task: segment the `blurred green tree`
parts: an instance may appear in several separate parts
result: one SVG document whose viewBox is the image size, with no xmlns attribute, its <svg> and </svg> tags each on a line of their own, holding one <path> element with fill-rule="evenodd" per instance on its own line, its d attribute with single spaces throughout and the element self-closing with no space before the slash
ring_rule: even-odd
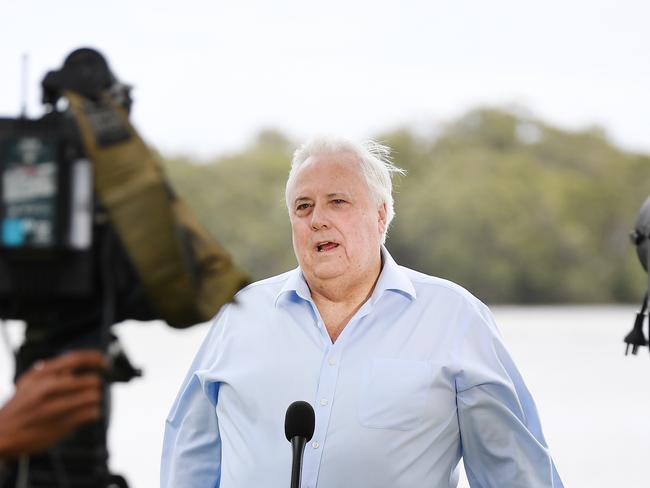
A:
<svg viewBox="0 0 650 488">
<path fill-rule="evenodd" d="M 650 156 L 623 151 L 608 141 L 602 129 L 594 128 L 577 132 L 562 130 L 523 114 L 481 107 L 426 135 L 403 128 L 379 135 L 376 139 L 392 147 L 395 163 L 409 172 L 395 183 L 396 216 L 386 244 L 401 264 L 458 282 L 488 303 L 553 303 L 638 302 L 645 287 L 645 277 L 627 237 L 641 204 L 650 192 Z M 246 149 L 199 166 L 186 156 L 164 161 L 172 181 L 198 217 L 256 279 L 276 274 L 295 266 L 284 196 L 284 187 L 294 143 L 278 131 L 262 131 Z"/>
</svg>

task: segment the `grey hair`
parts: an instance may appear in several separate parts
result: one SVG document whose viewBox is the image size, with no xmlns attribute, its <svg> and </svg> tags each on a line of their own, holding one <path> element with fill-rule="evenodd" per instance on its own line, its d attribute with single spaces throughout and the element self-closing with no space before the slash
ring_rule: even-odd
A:
<svg viewBox="0 0 650 488">
<path fill-rule="evenodd" d="M 384 244 L 389 226 L 394 217 L 394 202 L 392 194 L 392 174 L 404 175 L 406 172 L 392 163 L 390 154 L 391 150 L 388 146 L 369 140 L 359 143 L 343 138 L 319 136 L 310 139 L 295 151 L 291 163 L 291 167 L 285 189 L 285 198 L 287 207 L 291 212 L 291 205 L 289 201 L 289 190 L 298 171 L 308 158 L 325 153 L 351 153 L 359 163 L 359 167 L 366 182 L 371 197 L 377 205 L 386 204 L 386 227 L 381 240 Z"/>
</svg>

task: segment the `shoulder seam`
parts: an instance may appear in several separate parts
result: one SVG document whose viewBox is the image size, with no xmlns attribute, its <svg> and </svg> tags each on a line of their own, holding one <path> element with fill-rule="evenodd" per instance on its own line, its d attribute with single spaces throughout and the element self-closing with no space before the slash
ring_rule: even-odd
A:
<svg viewBox="0 0 650 488">
<path fill-rule="evenodd" d="M 460 285 L 446 279 L 434 276 L 426 275 L 414 270 L 409 271 L 415 271 L 415 276 L 409 276 L 409 278 L 412 282 L 424 285 L 443 288 L 452 292 L 471 304 L 475 311 L 480 313 L 480 308 L 478 304 L 484 305 L 482 307 L 487 307 L 480 299 L 474 296 L 471 292 Z"/>
<path fill-rule="evenodd" d="M 249 289 L 255 288 L 261 286 L 272 285 L 276 285 L 279 283 L 288 279 L 288 276 L 291 271 L 288 271 L 278 275 L 270 277 L 254 282 L 239 290 L 236 295 L 238 295 L 243 292 Z"/>
</svg>

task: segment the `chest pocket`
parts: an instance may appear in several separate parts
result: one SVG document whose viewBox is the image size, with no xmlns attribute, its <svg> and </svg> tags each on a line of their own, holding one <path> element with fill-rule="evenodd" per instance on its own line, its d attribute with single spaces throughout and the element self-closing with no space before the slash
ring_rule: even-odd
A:
<svg viewBox="0 0 650 488">
<path fill-rule="evenodd" d="M 375 358 L 370 363 L 362 382 L 359 400 L 358 415 L 359 421 L 363 427 L 402 430 L 410 430 L 422 421 L 426 408 L 426 403 L 430 395 L 434 378 L 433 363 L 425 361 L 382 358 Z"/>
</svg>

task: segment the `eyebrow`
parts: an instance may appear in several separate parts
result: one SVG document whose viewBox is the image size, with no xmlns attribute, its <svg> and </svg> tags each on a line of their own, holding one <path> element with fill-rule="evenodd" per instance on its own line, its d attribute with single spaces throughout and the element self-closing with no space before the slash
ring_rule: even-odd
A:
<svg viewBox="0 0 650 488">
<path fill-rule="evenodd" d="M 351 199 L 351 195 L 343 192 L 334 192 L 336 193 L 331 193 L 327 195 L 328 198 L 339 197 L 343 197 L 347 199 Z"/>
</svg>

